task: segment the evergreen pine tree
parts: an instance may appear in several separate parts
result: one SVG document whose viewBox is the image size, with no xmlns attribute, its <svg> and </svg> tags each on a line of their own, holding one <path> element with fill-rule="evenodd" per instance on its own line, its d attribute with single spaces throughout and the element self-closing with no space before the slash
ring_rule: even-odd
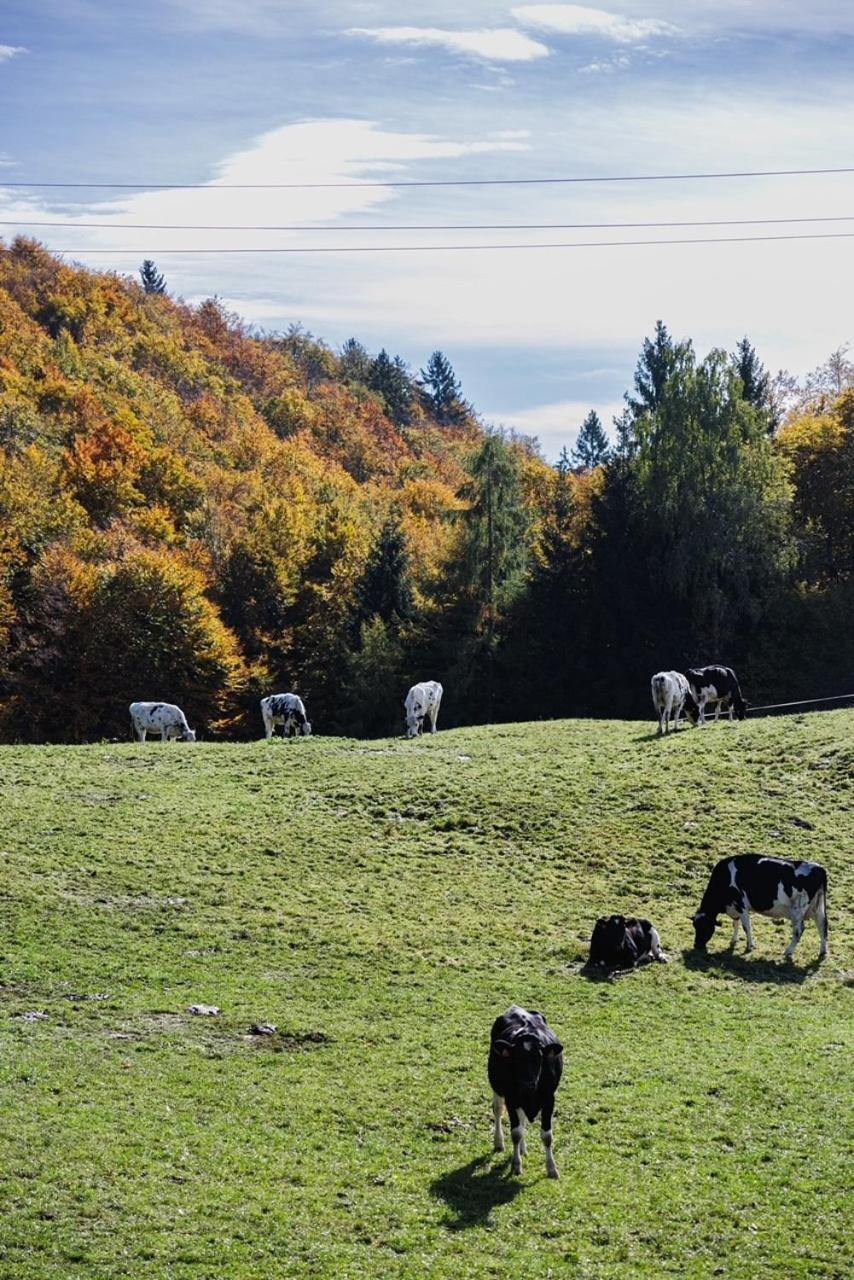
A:
<svg viewBox="0 0 854 1280">
<path fill-rule="evenodd" d="M 425 369 L 421 370 L 421 378 L 425 391 L 425 396 L 429 409 L 438 422 L 444 425 L 456 424 L 465 420 L 467 407 L 462 399 L 460 384 L 448 359 L 439 349 L 432 353 Z"/>
<path fill-rule="evenodd" d="M 413 397 L 413 386 L 405 362 L 398 356 L 391 358 L 383 348 L 370 366 L 368 386 L 382 396 L 389 416 L 397 426 L 406 425 L 410 420 Z"/>
<path fill-rule="evenodd" d="M 372 363 L 371 358 L 365 347 L 355 338 L 351 337 L 342 345 L 340 357 L 340 371 L 345 381 L 369 384 Z"/>
<path fill-rule="evenodd" d="M 605 463 L 610 455 L 610 448 L 607 436 L 597 413 L 592 409 L 580 428 L 572 458 L 576 465 L 582 468 L 589 469 Z"/>
<path fill-rule="evenodd" d="M 772 426 L 777 424 L 772 421 L 769 375 L 760 361 L 754 348 L 746 336 L 738 344 L 731 358 L 734 369 L 742 384 L 742 398 L 763 414 Z"/>
<path fill-rule="evenodd" d="M 143 288 L 146 294 L 164 294 L 166 290 L 166 281 L 164 275 L 157 270 L 156 265 L 152 260 L 145 258 L 139 272 Z"/>
<path fill-rule="evenodd" d="M 378 616 L 384 623 L 393 625 L 410 618 L 414 609 L 414 600 L 410 574 L 410 564 L 405 535 L 397 519 L 391 518 L 385 524 L 367 562 L 364 573 L 356 589 L 357 619 L 358 624 Z"/>
</svg>

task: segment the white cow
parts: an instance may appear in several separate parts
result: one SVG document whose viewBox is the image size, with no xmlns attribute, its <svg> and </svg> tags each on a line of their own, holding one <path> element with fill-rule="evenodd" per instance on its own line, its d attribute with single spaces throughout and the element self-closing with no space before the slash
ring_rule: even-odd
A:
<svg viewBox="0 0 854 1280">
<path fill-rule="evenodd" d="M 680 717 L 684 710 L 696 723 L 697 711 L 697 704 L 691 691 L 688 679 L 682 673 L 672 670 L 656 673 L 651 679 L 651 690 L 654 707 L 659 721 L 659 736 L 667 733 L 670 727 L 677 731 Z"/>
<path fill-rule="evenodd" d="M 163 742 L 175 739 L 183 741 L 196 741 L 196 732 L 190 729 L 184 713 L 177 705 L 160 702 L 133 702 L 129 708 L 132 728 L 140 742 L 144 742 L 148 732 L 161 734 Z"/>
<path fill-rule="evenodd" d="M 283 736 L 287 737 L 297 735 L 309 736 L 313 730 L 307 719 L 306 710 L 302 699 L 293 693 L 266 696 L 260 703 L 261 713 L 263 718 L 266 738 L 272 738 L 275 724 L 281 724 Z"/>
<path fill-rule="evenodd" d="M 432 734 L 437 731 L 436 724 L 443 692 L 442 685 L 436 681 L 425 681 L 411 687 L 404 702 L 407 737 L 415 737 L 422 731 L 424 718 L 429 717 Z"/>
</svg>

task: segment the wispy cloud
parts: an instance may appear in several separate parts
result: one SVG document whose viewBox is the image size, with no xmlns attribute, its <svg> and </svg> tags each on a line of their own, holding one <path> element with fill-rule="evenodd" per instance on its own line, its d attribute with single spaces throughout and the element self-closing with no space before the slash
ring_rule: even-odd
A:
<svg viewBox="0 0 854 1280">
<path fill-rule="evenodd" d="M 550 50 L 546 45 L 518 31 L 508 28 L 461 30 L 401 26 L 374 28 L 351 28 L 347 34 L 370 39 L 383 44 L 441 47 L 451 52 L 482 60 L 496 62 L 525 62 L 548 56 Z"/>
<path fill-rule="evenodd" d="M 594 36 L 622 44 L 634 44 L 660 37 L 672 37 L 682 34 L 679 28 L 667 22 L 653 18 L 629 18 L 603 10 L 585 6 L 566 4 L 541 4 L 516 7 L 511 10 L 514 17 L 522 24 L 563 35 Z"/>
<path fill-rule="evenodd" d="M 4 62 L 9 60 L 17 55 L 27 52 L 24 47 L 0 44 L 0 63 Z"/>
</svg>

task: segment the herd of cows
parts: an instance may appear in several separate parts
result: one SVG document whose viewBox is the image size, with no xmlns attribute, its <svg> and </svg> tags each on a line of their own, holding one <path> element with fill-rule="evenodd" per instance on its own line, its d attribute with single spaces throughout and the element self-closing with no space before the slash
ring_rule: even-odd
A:
<svg viewBox="0 0 854 1280">
<path fill-rule="evenodd" d="M 691 918 L 695 932 L 694 948 L 703 952 L 724 915 L 734 922 L 730 945 L 733 949 L 743 926 L 747 953 L 753 950 L 750 912 L 791 921 L 792 936 L 784 957 L 791 958 L 808 921 L 814 921 L 820 937 L 820 959 L 828 955 L 827 876 L 824 867 L 812 862 L 745 854 L 723 859 L 714 867 L 698 909 Z M 492 1024 L 487 1074 L 493 1091 L 494 1150 L 504 1151 L 502 1116 L 507 1108 L 513 1145 L 511 1167 L 513 1174 L 521 1174 L 527 1124 L 539 1116 L 548 1177 L 559 1177 L 552 1149 L 552 1123 L 556 1092 L 563 1071 L 562 1045 L 542 1014 L 514 1004 Z M 706 708 L 743 720 L 747 706 L 732 668 L 716 665 L 679 672 L 660 672 L 652 677 L 651 688 L 661 736 L 677 726 L 683 713 L 696 725 L 704 724 Z M 591 940 L 588 964 L 612 972 L 652 961 L 667 962 L 658 932 L 649 920 L 613 915 L 597 920 Z M 130 707 L 131 725 L 139 741 L 145 741 L 147 733 L 159 733 L 163 740 L 195 741 L 196 736 L 179 706 L 160 702 L 133 702 Z M 294 693 L 267 696 L 260 703 L 266 739 L 272 738 L 277 724 L 285 737 L 312 733 L 303 700 Z M 414 684 L 403 701 L 407 737 L 418 736 L 427 721 L 435 734 L 443 690 L 437 681 Z"/>
</svg>

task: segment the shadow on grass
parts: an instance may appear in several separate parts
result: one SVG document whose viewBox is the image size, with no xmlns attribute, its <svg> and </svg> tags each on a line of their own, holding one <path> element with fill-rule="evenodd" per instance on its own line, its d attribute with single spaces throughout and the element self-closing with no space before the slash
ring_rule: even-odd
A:
<svg viewBox="0 0 854 1280">
<path fill-rule="evenodd" d="M 691 971 L 734 976 L 749 982 L 760 983 L 801 984 L 816 973 L 822 964 L 818 957 L 805 966 L 799 966 L 792 960 L 783 959 L 779 961 L 755 960 L 741 954 L 736 954 L 729 949 L 718 952 L 701 952 L 691 949 L 684 949 L 682 953 L 685 967 Z"/>
<path fill-rule="evenodd" d="M 508 1160 L 493 1166 L 491 1156 L 484 1155 L 434 1180 L 430 1187 L 431 1193 L 444 1201 L 455 1216 L 447 1218 L 444 1224 L 452 1230 L 464 1230 L 486 1224 L 494 1208 L 512 1201 L 522 1189 L 522 1182 L 510 1174 Z"/>
</svg>

